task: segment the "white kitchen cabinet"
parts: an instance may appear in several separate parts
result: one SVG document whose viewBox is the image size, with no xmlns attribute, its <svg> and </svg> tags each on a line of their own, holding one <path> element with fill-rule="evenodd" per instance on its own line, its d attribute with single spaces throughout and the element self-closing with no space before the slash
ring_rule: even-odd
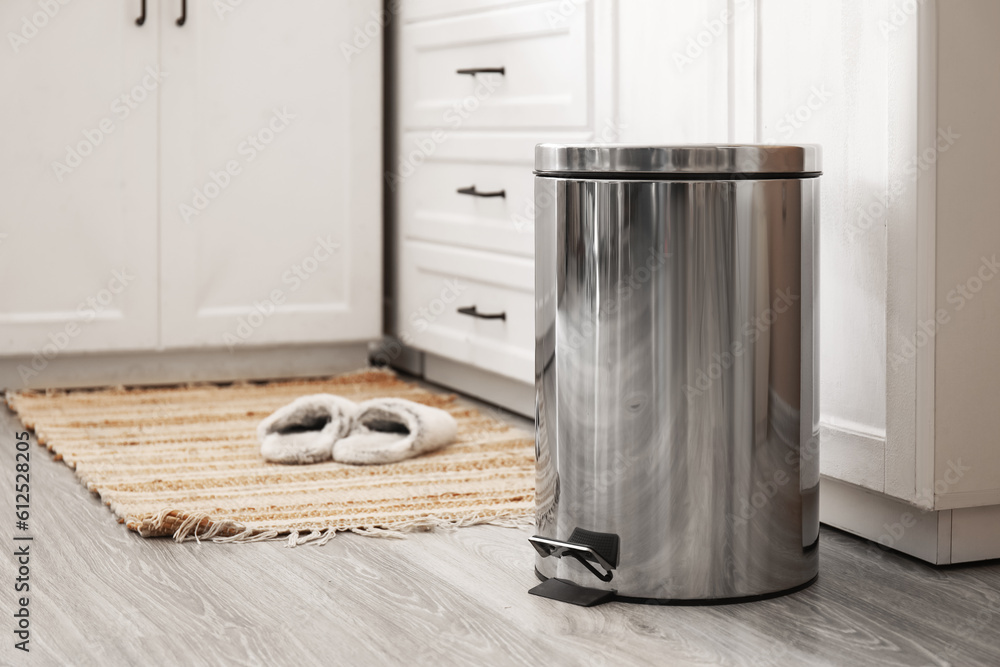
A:
<svg viewBox="0 0 1000 667">
<path fill-rule="evenodd" d="M 914 150 L 917 103 L 909 96 L 909 79 L 916 67 L 916 49 L 907 49 L 901 39 L 888 39 L 879 26 L 887 14 L 889 2 L 857 1 L 812 5 L 791 0 L 773 0 L 759 9 L 760 28 L 771 34 L 787 30 L 788 39 L 766 41 L 759 51 L 761 74 L 758 89 L 761 133 L 778 141 L 819 143 L 824 148 L 824 174 L 821 181 L 819 240 L 822 251 L 819 272 L 821 319 L 820 373 L 822 473 L 879 492 L 901 489 L 900 479 L 908 466 L 909 487 L 913 487 L 913 450 L 886 457 L 887 411 L 886 391 L 887 299 L 890 277 L 889 253 L 897 234 L 914 226 L 915 216 L 908 209 L 918 184 L 904 181 L 899 167 Z M 878 215 L 879 202 L 895 199 L 885 216 Z M 889 191 L 898 181 L 906 188 L 894 197 Z"/>
<path fill-rule="evenodd" d="M 1000 450 L 996 445 L 1000 359 L 995 348 L 1000 296 L 994 281 L 1000 266 L 993 256 L 1000 243 L 988 173 L 998 148 L 994 120 L 1000 107 L 1000 90 L 993 66 L 1000 52 L 991 36 L 1000 25 L 1000 7 L 992 0 L 917 3 L 908 8 L 888 0 L 816 5 L 789 0 L 773 0 L 758 6 L 757 27 L 764 35 L 781 33 L 784 39 L 763 41 L 757 59 L 760 69 L 757 82 L 758 136 L 824 144 L 824 169 L 820 236 L 821 342 L 821 521 L 939 565 L 1000 557 Z"/>
<path fill-rule="evenodd" d="M 388 182 L 395 195 L 395 252 L 399 259 L 395 291 L 395 325 L 392 332 L 405 344 L 425 353 L 423 372 L 428 379 L 466 391 L 527 415 L 533 412 L 534 339 L 533 328 L 533 150 L 539 141 L 613 141 L 617 128 L 610 111 L 614 105 L 610 83 L 612 3 L 603 1 L 517 3 L 503 0 L 450 1 L 422 0 L 404 3 L 396 31 L 396 159 L 390 160 Z"/>
<path fill-rule="evenodd" d="M 348 60 L 342 49 L 355 40 L 354 29 L 371 20 L 379 2 L 245 2 L 220 18 L 213 3 L 189 1 L 185 25 L 174 25 L 179 2 L 162 2 L 162 68 L 171 73 L 171 85 L 162 89 L 160 137 L 160 214 L 162 253 L 162 342 L 165 347 L 351 341 L 377 338 L 381 333 L 381 183 L 380 46 L 376 39 Z"/>
<path fill-rule="evenodd" d="M 996 443 L 1000 414 L 995 408 L 1000 382 L 995 342 L 1000 300 L 994 277 L 1000 270 L 992 257 L 1000 242 L 988 174 L 998 147 L 994 119 L 1000 106 L 1000 92 L 993 66 L 1000 54 L 992 35 L 1000 25 L 1000 7 L 992 0 L 914 3 L 910 8 L 890 0 L 805 3 L 795 0 L 752 2 L 619 1 L 619 34 L 631 37 L 619 47 L 621 138 L 627 142 L 695 142 L 818 143 L 824 146 L 820 225 L 820 403 L 821 521 L 937 564 L 1000 557 L 1000 453 Z M 656 27 L 670 27 L 655 41 Z"/>
<path fill-rule="evenodd" d="M 85 351 L 153 348 L 158 338 L 157 211 L 157 110 L 161 84 L 168 81 L 159 70 L 156 22 L 136 26 L 140 2 L 47 4 L 48 12 L 33 0 L 11 0 L 0 3 L 0 31 L 5 37 L 0 53 L 0 179 L 0 318 L 0 355 L 25 355 L 24 374 L 41 371 L 58 355 Z"/>
<path fill-rule="evenodd" d="M 223 352 L 277 344 L 358 342 L 379 337 L 381 328 L 381 36 L 357 38 L 376 23 L 379 1 L 250 3 L 136 0 L 111 3 L 53 3 L 51 17 L 38 2 L 6 2 L 0 5 L 0 27 L 12 43 L 0 56 L 1 119 L 8 130 L 0 134 L 0 276 L 9 287 L 0 297 L 0 356 L 26 360 L 56 344 L 63 356 L 98 350 L 110 353 L 207 348 Z M 17 387 L 20 383 L 6 370 L 2 382 Z"/>
</svg>

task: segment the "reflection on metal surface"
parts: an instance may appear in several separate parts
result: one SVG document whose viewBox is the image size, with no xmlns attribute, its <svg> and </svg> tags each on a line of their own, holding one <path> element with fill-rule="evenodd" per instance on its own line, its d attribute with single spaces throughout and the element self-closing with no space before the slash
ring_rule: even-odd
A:
<svg viewBox="0 0 1000 667">
<path fill-rule="evenodd" d="M 816 241 L 814 213 L 819 179 L 676 181 L 619 181 L 552 178 L 536 177 L 536 240 L 537 534 L 547 539 L 566 540 L 575 528 L 619 535 L 620 551 L 613 584 L 621 596 L 666 599 L 712 599 L 759 595 L 792 588 L 811 580 L 817 573 L 818 493 L 816 334 Z M 594 588 L 610 589 L 572 558 L 537 557 L 538 573 Z"/>
<path fill-rule="evenodd" d="M 672 178 L 687 175 L 710 175 L 729 174 L 731 178 L 747 178 L 749 174 L 819 172 L 822 152 L 817 145 L 784 146 L 780 145 L 749 145 L 743 144 L 717 145 L 657 146 L 613 144 L 538 144 L 535 150 L 535 168 L 540 172 L 614 172 L 621 175 L 638 174 L 655 174 L 657 178 Z"/>
</svg>

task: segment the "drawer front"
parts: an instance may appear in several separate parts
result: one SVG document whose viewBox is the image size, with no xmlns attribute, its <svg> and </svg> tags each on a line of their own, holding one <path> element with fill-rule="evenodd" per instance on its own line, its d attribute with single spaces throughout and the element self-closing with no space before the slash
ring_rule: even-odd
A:
<svg viewBox="0 0 1000 667">
<path fill-rule="evenodd" d="M 413 173 L 399 190 L 399 212 L 400 228 L 403 238 L 435 242 L 531 257 L 534 253 L 533 196 L 534 177 L 530 165 L 490 164 L 471 164 L 458 161 L 441 160 L 427 163 Z"/>
<path fill-rule="evenodd" d="M 614 136 L 608 132 L 602 131 L 596 133 L 588 128 L 573 131 L 551 130 L 536 130 L 506 131 L 501 134 L 490 130 L 476 130 L 457 132 L 405 132 L 399 134 L 399 144 L 389 167 L 387 182 L 392 192 L 426 163 L 443 160 L 460 161 L 470 163 L 482 163 L 522 165 L 533 171 L 535 146 L 540 143 L 579 143 L 594 142 L 609 143 Z"/>
<path fill-rule="evenodd" d="M 404 241 L 401 255 L 399 337 L 407 345 L 459 362 L 466 363 L 523 382 L 532 383 L 534 375 L 534 299 L 533 260 L 416 241 Z M 475 308 L 476 316 L 458 311 Z M 503 314 L 503 319 L 481 317 Z"/>
<path fill-rule="evenodd" d="M 445 131 L 474 128 L 506 129 L 532 127 L 585 127 L 588 123 L 588 88 L 587 27 L 590 8 L 588 3 L 549 2 L 498 9 L 402 26 L 399 83 L 401 91 L 401 123 L 405 129 L 439 129 Z M 503 73 L 462 74 L 459 70 L 503 67 Z"/>
<path fill-rule="evenodd" d="M 470 13 L 495 8 L 499 6 L 515 4 L 524 0 L 396 0 L 399 12 L 405 22 L 412 22 Z"/>
</svg>

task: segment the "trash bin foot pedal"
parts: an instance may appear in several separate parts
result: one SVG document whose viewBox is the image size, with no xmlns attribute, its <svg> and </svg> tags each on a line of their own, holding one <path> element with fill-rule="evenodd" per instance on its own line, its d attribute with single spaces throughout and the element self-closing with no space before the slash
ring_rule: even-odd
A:
<svg viewBox="0 0 1000 667">
<path fill-rule="evenodd" d="M 574 528 L 568 541 L 557 540 L 537 535 L 530 537 L 529 541 L 542 558 L 550 557 L 561 558 L 568 555 L 576 560 L 601 581 L 608 582 L 613 578 L 613 570 L 618 566 L 620 539 L 617 534 L 591 531 L 580 528 Z"/>
<path fill-rule="evenodd" d="M 620 547 L 620 539 L 617 534 L 596 532 L 577 527 L 571 533 L 568 542 L 589 547 L 613 568 L 617 567 Z"/>
<path fill-rule="evenodd" d="M 530 594 L 584 607 L 590 607 L 605 603 L 614 598 L 616 591 L 601 590 L 578 585 L 566 580 L 555 578 L 549 578 L 542 583 L 529 590 Z"/>
</svg>

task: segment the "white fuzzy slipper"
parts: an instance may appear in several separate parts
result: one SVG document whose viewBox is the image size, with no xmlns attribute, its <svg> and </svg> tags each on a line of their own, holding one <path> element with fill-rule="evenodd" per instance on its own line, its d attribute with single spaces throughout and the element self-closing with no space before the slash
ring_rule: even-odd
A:
<svg viewBox="0 0 1000 667">
<path fill-rule="evenodd" d="M 300 397 L 271 414 L 258 425 L 257 433 L 261 446 L 261 453 L 267 461 L 283 463 L 313 463 L 330 459 L 334 442 L 345 436 L 350 432 L 359 409 L 359 405 L 345 398 L 329 394 L 315 394 Z"/>
<path fill-rule="evenodd" d="M 443 410 L 403 399 L 381 398 L 363 402 L 355 419 L 355 426 L 350 435 L 336 442 L 333 447 L 333 457 L 336 462 L 355 464 L 381 464 L 395 462 L 438 449 L 452 442 L 457 435 L 457 424 L 452 416 Z"/>
</svg>

